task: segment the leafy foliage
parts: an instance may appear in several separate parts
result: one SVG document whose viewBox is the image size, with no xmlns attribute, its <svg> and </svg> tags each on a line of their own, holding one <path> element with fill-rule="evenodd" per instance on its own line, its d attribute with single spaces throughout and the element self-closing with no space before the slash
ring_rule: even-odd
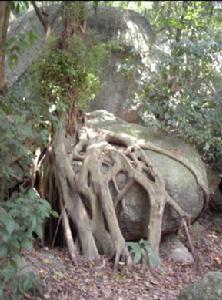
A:
<svg viewBox="0 0 222 300">
<path fill-rule="evenodd" d="M 0 181 L 1 194 L 0 199 L 0 265 L 2 271 L 0 277 L 0 295 L 0 299 L 19 299 L 20 295 L 34 284 L 35 279 L 33 274 L 29 274 L 28 277 L 18 277 L 18 267 L 21 260 L 21 254 L 24 249 L 30 249 L 32 245 L 32 234 L 35 233 L 41 237 L 42 233 L 42 226 L 46 217 L 48 217 L 52 212 L 47 201 L 39 198 L 35 191 L 24 185 L 26 182 L 30 182 L 30 169 L 35 147 L 42 147 L 47 141 L 48 137 L 47 128 L 42 127 L 47 117 L 47 111 L 45 106 L 39 102 L 32 101 L 32 99 L 20 98 L 16 92 L 11 90 L 0 104 L 0 128 L 1 132 L 0 141 L 1 146 Z"/>
<path fill-rule="evenodd" d="M 2 158 L 0 166 L 0 175 L 1 201 L 5 200 L 9 197 L 8 190 L 18 183 L 21 183 L 25 177 L 31 177 L 29 172 L 32 161 L 34 148 L 37 147 L 42 147 L 47 141 L 48 135 L 47 128 L 43 129 L 44 122 L 47 118 L 47 107 L 42 103 L 33 101 L 24 97 L 20 99 L 15 91 L 10 91 L 6 96 L 4 102 L 1 102 L 0 109 L 0 126 L 1 134 L 0 138 L 1 150 L 1 156 Z"/>
<path fill-rule="evenodd" d="M 30 5 L 30 1 L 10 1 L 10 6 L 12 13 L 16 16 L 17 16 L 22 13 L 24 13 L 28 9 Z"/>
<path fill-rule="evenodd" d="M 0 295 L 4 295 L 4 299 L 8 299 L 8 293 L 11 294 L 10 298 L 15 299 L 19 299 L 21 294 L 30 289 L 33 285 L 35 281 L 34 274 L 30 274 L 26 277 L 22 278 L 19 277 L 19 264 L 21 260 L 21 254 L 23 250 L 30 250 L 32 247 L 32 234 L 34 233 L 42 239 L 42 225 L 45 219 L 51 214 L 56 215 L 52 212 L 48 202 L 40 198 L 36 192 L 32 189 L 24 193 L 21 192 L 18 197 L 14 200 L 3 202 L 0 209 L 0 265 L 2 271 L 0 275 Z"/>
<path fill-rule="evenodd" d="M 221 17 L 221 13 L 214 10 L 211 2 L 174 2 L 160 2 L 157 7 L 150 12 L 150 17 L 157 32 L 156 42 L 153 48 L 153 52 L 157 59 L 155 70 L 152 70 L 149 81 L 145 84 L 144 95 L 145 104 L 148 112 L 154 114 L 157 119 L 161 121 L 163 127 L 177 132 L 187 141 L 196 145 L 203 156 L 208 162 L 215 162 L 220 164 L 222 155 L 222 143 L 220 126 L 222 119 L 222 113 L 221 91 L 220 82 L 222 78 L 221 69 L 221 56 L 222 52 L 221 37 L 220 31 L 218 27 L 218 22 Z"/>
<path fill-rule="evenodd" d="M 156 267 L 160 265 L 160 260 L 159 256 L 155 253 L 151 246 L 149 242 L 142 239 L 138 242 L 127 242 L 126 244 L 128 247 L 133 259 L 134 263 L 139 263 L 143 258 L 150 266 L 155 267 Z"/>
<path fill-rule="evenodd" d="M 59 111 L 64 110 L 69 103 L 69 98 L 68 96 L 70 91 L 74 91 L 74 96 L 76 99 L 80 108 L 84 108 L 89 100 L 94 98 L 99 86 L 99 73 L 101 68 L 101 64 L 107 52 L 106 46 L 95 38 L 88 38 L 84 40 L 80 37 L 74 34 L 69 43 L 68 51 L 64 52 L 56 47 L 57 41 L 52 41 L 51 45 L 45 49 L 44 53 L 33 66 L 33 75 L 36 81 L 40 83 L 37 88 L 40 94 L 46 101 L 55 104 L 55 108 Z"/>
</svg>

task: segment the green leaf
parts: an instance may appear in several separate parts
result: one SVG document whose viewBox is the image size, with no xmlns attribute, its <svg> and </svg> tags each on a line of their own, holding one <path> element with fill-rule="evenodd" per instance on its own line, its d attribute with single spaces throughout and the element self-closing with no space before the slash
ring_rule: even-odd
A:
<svg viewBox="0 0 222 300">
<path fill-rule="evenodd" d="M 2 274 L 4 278 L 4 279 L 6 282 L 13 278 L 16 273 L 16 264 L 12 263 L 14 262 L 9 262 L 5 268 L 3 269 Z"/>
<path fill-rule="evenodd" d="M 12 54 L 10 55 L 9 56 L 9 67 L 12 68 L 18 63 L 18 55 L 16 54 Z"/>
<path fill-rule="evenodd" d="M 12 296 L 13 300 L 15 299 L 16 300 L 20 300 L 21 298 L 21 292 L 19 290 L 19 281 L 18 283 L 17 281 L 13 283 L 11 287 L 12 292 Z"/>
<path fill-rule="evenodd" d="M 142 239 L 140 239 L 139 243 L 140 247 L 145 247 L 147 243 L 148 242 Z"/>
<path fill-rule="evenodd" d="M 8 251 L 7 246 L 3 244 L 0 244 L 0 258 L 1 258 L 7 255 Z"/>
<path fill-rule="evenodd" d="M 16 4 L 14 10 L 15 8 L 15 13 L 18 14 L 19 14 L 20 10 L 20 5 L 18 4 Z"/>
<path fill-rule="evenodd" d="M 30 45 L 31 47 L 32 45 L 35 41 L 37 38 L 37 37 L 31 29 L 28 33 L 28 37 Z"/>
<path fill-rule="evenodd" d="M 161 263 L 160 260 L 159 256 L 156 254 L 149 243 L 147 243 L 146 248 L 146 250 L 149 262 L 152 267 L 158 267 L 160 264 Z"/>
<path fill-rule="evenodd" d="M 21 286 L 22 290 L 23 291 L 25 292 L 31 289 L 34 283 L 35 279 L 35 277 L 33 273 L 30 273 L 22 282 Z"/>
<path fill-rule="evenodd" d="M 31 250 L 32 248 L 32 241 L 27 239 L 23 241 L 21 245 L 21 247 L 27 250 Z"/>
<path fill-rule="evenodd" d="M 19 42 L 19 46 L 22 50 L 26 50 L 29 46 L 29 43 L 25 37 L 23 37 Z"/>
<path fill-rule="evenodd" d="M 29 1 L 23 1 L 23 3 L 26 9 L 28 9 L 30 4 L 29 5 Z"/>
<path fill-rule="evenodd" d="M 34 230 L 35 233 L 37 234 L 39 238 L 42 238 L 43 236 L 42 224 L 38 225 L 37 225 Z"/>
<path fill-rule="evenodd" d="M 19 263 L 21 263 L 21 256 L 17 253 L 18 254 L 14 254 L 13 257 L 12 261 L 18 266 Z"/>
<path fill-rule="evenodd" d="M 59 218 L 59 216 L 57 212 L 53 210 L 51 212 L 51 216 L 54 218 Z"/>
<path fill-rule="evenodd" d="M 9 234 L 10 234 L 15 230 L 17 229 L 17 225 L 15 221 L 13 220 L 9 214 L 4 214 L 1 216 L 1 220 L 0 220 L 2 223 L 3 224 L 4 224 L 6 229 Z"/>
<path fill-rule="evenodd" d="M 17 239 L 17 238 L 14 237 L 10 242 L 13 247 L 17 250 L 21 249 L 20 248 L 20 245 Z"/>
</svg>

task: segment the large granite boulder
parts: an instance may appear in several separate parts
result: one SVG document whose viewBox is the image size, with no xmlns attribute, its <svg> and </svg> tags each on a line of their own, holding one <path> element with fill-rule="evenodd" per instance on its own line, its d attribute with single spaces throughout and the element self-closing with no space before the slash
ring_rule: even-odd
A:
<svg viewBox="0 0 222 300">
<path fill-rule="evenodd" d="M 193 284 L 189 287 L 183 290 L 180 294 L 178 298 L 178 300 L 221 300 L 222 298 L 222 272 L 209 272 L 199 281 Z"/>
<path fill-rule="evenodd" d="M 196 150 L 191 146 L 186 144 L 172 136 L 168 136 L 156 129 L 148 128 L 134 124 L 130 124 L 116 117 L 112 114 L 101 110 L 91 113 L 87 122 L 89 126 L 97 127 L 102 129 L 106 129 L 116 133 L 124 133 L 129 135 L 134 138 L 146 141 L 163 148 L 171 151 L 177 156 L 182 156 L 189 160 L 199 171 L 206 185 L 207 185 L 207 178 L 205 168 Z M 169 193 L 181 206 L 187 212 L 194 218 L 199 214 L 203 206 L 203 202 L 199 197 L 196 181 L 190 171 L 182 165 L 174 160 L 163 155 L 157 154 L 151 151 L 147 151 L 147 156 L 156 166 L 165 180 L 166 184 L 166 188 Z M 121 212 L 119 216 L 119 223 L 124 235 L 127 240 L 135 240 L 141 238 L 146 238 L 147 234 L 148 219 L 149 213 L 149 204 L 146 200 L 145 191 L 139 185 L 135 185 L 130 189 L 125 198 L 125 207 Z M 180 223 L 178 215 L 174 210 L 167 206 L 165 210 L 162 227 L 162 232 L 166 233 L 175 231 Z M 121 181 L 125 181 L 124 176 L 120 176 L 119 183 L 121 186 Z"/>
<path fill-rule="evenodd" d="M 95 18 L 94 14 L 89 17 L 88 22 L 89 27 L 99 33 L 103 40 L 108 41 L 113 40 L 119 42 L 121 46 L 117 47 L 112 52 L 111 56 L 105 61 L 102 72 L 101 83 L 101 88 L 98 94 L 91 104 L 91 110 L 104 109 L 115 114 L 130 123 L 138 123 L 143 115 L 142 111 L 142 107 L 139 103 L 138 99 L 143 83 L 148 75 L 148 66 L 151 61 L 151 46 L 155 39 L 153 31 L 148 19 L 137 13 L 131 10 L 121 10 L 117 8 L 107 7 L 100 7 Z"/>
</svg>

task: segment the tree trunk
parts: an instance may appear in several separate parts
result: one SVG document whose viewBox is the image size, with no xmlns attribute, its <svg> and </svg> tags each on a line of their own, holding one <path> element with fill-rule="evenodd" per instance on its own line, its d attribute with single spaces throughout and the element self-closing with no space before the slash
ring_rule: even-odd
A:
<svg viewBox="0 0 222 300">
<path fill-rule="evenodd" d="M 3 96 L 4 94 L 5 87 L 6 83 L 5 76 L 5 48 L 4 50 L 5 45 L 8 27 L 9 21 L 10 9 L 10 5 L 9 1 L 1 1 L 0 4 L 0 96 Z"/>
</svg>

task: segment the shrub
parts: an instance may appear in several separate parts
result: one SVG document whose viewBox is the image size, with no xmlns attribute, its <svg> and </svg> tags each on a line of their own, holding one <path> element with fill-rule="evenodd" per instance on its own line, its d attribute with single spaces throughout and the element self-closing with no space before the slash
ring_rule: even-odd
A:
<svg viewBox="0 0 222 300">
<path fill-rule="evenodd" d="M 29 274 L 25 277 L 18 276 L 19 266 L 21 262 L 21 255 L 24 250 L 31 250 L 32 246 L 32 236 L 34 232 L 38 237 L 42 238 L 42 230 L 45 219 L 51 215 L 56 216 L 52 211 L 49 204 L 46 200 L 39 198 L 38 194 L 32 188 L 26 192 L 20 192 L 16 199 L 3 202 L 0 207 L 0 264 L 1 268 L 0 281 L 0 299 L 20 299 L 21 295 L 32 287 L 36 281 L 34 274 Z"/>
</svg>

